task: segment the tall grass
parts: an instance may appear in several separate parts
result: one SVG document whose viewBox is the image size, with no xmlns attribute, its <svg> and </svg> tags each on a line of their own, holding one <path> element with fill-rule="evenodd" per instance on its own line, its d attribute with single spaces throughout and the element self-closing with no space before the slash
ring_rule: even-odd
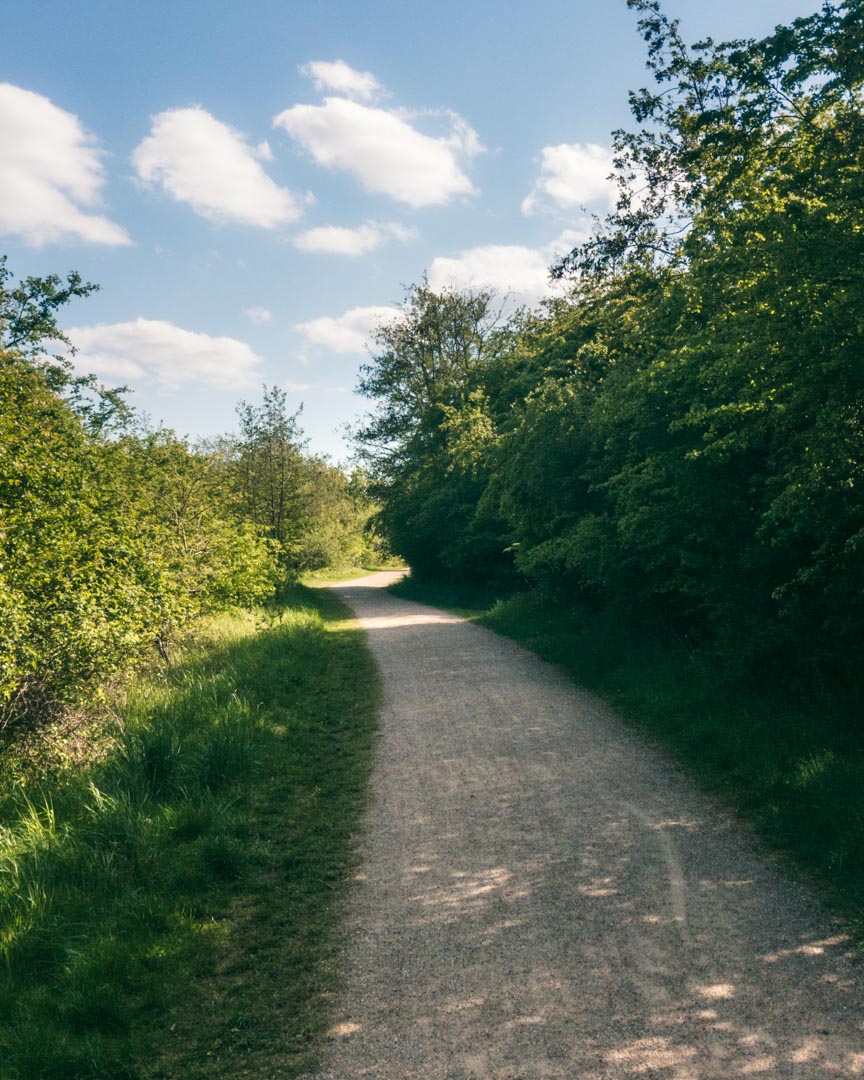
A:
<svg viewBox="0 0 864 1080">
<path fill-rule="evenodd" d="M 639 625 L 620 612 L 582 609 L 559 611 L 536 595 L 527 592 L 499 600 L 475 590 L 423 585 L 407 579 L 390 588 L 406 597 L 456 610 L 485 626 L 515 639 L 545 659 L 566 668 L 578 682 L 599 692 L 652 741 L 666 748 L 692 771 L 704 788 L 721 797 L 774 847 L 823 887 L 853 925 L 864 934 L 864 736 L 859 709 L 848 694 L 825 687 L 820 693 L 803 691 L 791 672 L 787 683 L 742 681 L 731 676 L 708 652 L 700 651 L 656 625 Z"/>
<path fill-rule="evenodd" d="M 349 839 L 363 803 L 375 714 L 376 680 L 362 642 L 333 601 L 302 590 L 279 613 L 241 613 L 211 622 L 206 641 L 188 652 L 169 674 L 145 678 L 132 685 L 85 763 L 8 768 L 0 813 L 0 1077 L 13 1079 L 241 1075 L 244 1061 L 266 1062 L 279 1046 L 284 1076 L 307 1065 L 314 1034 L 324 1021 L 325 970 L 335 917 L 334 900 L 351 859 Z M 238 1011 L 259 1028 L 251 1042 L 247 1028 L 237 1057 Z M 278 977 L 286 988 L 277 1008 L 268 996 Z M 218 1004 L 229 982 L 234 1000 L 228 1009 Z M 246 976 L 226 978 L 231 965 Z"/>
</svg>

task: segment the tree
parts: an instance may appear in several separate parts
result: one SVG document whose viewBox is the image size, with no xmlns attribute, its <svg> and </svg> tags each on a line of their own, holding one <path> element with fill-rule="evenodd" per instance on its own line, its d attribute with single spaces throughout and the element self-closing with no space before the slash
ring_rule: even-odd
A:
<svg viewBox="0 0 864 1080">
<path fill-rule="evenodd" d="M 233 446 L 234 471 L 238 493 L 245 516 L 262 529 L 276 543 L 283 572 L 291 578 L 300 568 L 300 541 L 304 528 L 303 492 L 306 481 L 303 452 L 304 442 L 298 423 L 298 413 L 290 414 L 287 409 L 287 395 L 280 387 L 264 387 L 262 404 L 254 405 L 242 400 L 237 409 L 241 430 Z"/>
<path fill-rule="evenodd" d="M 408 290 L 400 317 L 381 325 L 375 336 L 375 349 L 370 363 L 363 367 L 358 391 L 375 401 L 375 408 L 356 435 L 362 457 L 369 470 L 373 492 L 383 503 L 378 520 L 393 550 L 407 559 L 418 576 L 469 576 L 479 563 L 488 571 L 510 565 L 498 514 L 477 515 L 478 500 L 485 486 L 483 449 L 494 441 L 485 399 L 477 394 L 486 373 L 507 347 L 508 337 L 492 291 L 434 291 L 425 282 Z"/>
<path fill-rule="evenodd" d="M 375 409 L 355 436 L 373 462 L 382 462 L 414 436 L 433 429 L 441 417 L 440 406 L 459 404 L 476 384 L 478 375 L 500 351 L 502 315 L 491 290 L 434 292 L 425 281 L 409 289 L 399 317 L 381 323 L 374 335 L 374 350 L 371 362 L 362 367 L 358 391 L 375 402 Z"/>
<path fill-rule="evenodd" d="M 831 4 L 760 41 L 704 42 L 690 48 L 655 0 L 629 0 L 640 19 L 658 89 L 631 95 L 640 129 L 615 136 L 623 198 L 590 242 L 559 264 L 558 273 L 572 276 L 578 303 L 601 314 L 611 367 L 583 425 L 588 454 L 579 468 L 603 503 L 605 588 L 638 599 L 663 598 L 667 610 L 722 643 L 728 657 L 746 665 L 793 655 L 819 669 L 850 673 L 861 657 L 862 611 L 857 554 L 864 525 L 861 367 L 864 245 L 864 98 L 864 7 L 859 0 Z M 627 321 L 609 319 L 628 290 L 634 300 Z M 633 176 L 643 185 L 639 199 L 631 197 Z"/>
<path fill-rule="evenodd" d="M 137 430 L 115 396 L 91 380 L 72 377 L 67 363 L 45 360 L 43 351 L 58 334 L 53 314 L 62 302 L 93 290 L 71 274 L 64 289 L 56 279 L 30 279 L 12 291 L 2 287 L 9 275 L 0 275 L 0 310 L 7 339 L 21 347 L 0 349 L 0 653 L 0 729 L 24 723 L 34 725 L 79 702 L 108 676 L 157 645 L 165 656 L 169 641 L 200 612 L 263 599 L 274 587 L 274 557 L 260 531 L 239 516 L 224 465 L 215 456 L 193 452 L 170 432 Z"/>
<path fill-rule="evenodd" d="M 656 0 L 628 0 L 639 17 L 656 86 L 630 96 L 637 129 L 615 134 L 619 204 L 588 241 L 557 265 L 573 289 L 568 300 L 495 329 L 480 347 L 463 348 L 486 310 L 420 288 L 408 299 L 404 320 L 384 329 L 360 387 L 379 404 L 361 435 L 384 506 L 380 515 L 395 545 L 421 573 L 444 578 L 495 569 L 494 551 L 513 550 L 518 570 L 565 600 L 615 604 L 713 646 L 732 668 L 749 672 L 770 663 L 821 678 L 854 679 L 864 660 L 864 373 L 864 0 L 834 2 L 759 41 L 687 43 Z"/>
<path fill-rule="evenodd" d="M 815 155 L 809 171 L 811 182 L 820 175 L 830 184 L 842 177 L 835 167 L 852 166 L 860 147 L 862 64 L 864 52 L 864 3 L 860 0 L 824 4 L 818 13 L 779 28 L 765 40 L 716 43 L 709 38 L 690 47 L 681 34 L 679 22 L 666 17 L 658 0 L 627 0 L 628 6 L 640 14 L 639 27 L 648 49 L 648 64 L 658 88 L 630 93 L 631 110 L 639 126 L 635 131 L 619 130 L 613 135 L 619 197 L 616 209 L 600 224 L 591 240 L 558 262 L 557 274 L 614 275 L 622 266 L 688 261 L 711 234 L 718 218 L 733 220 L 747 197 L 760 195 L 757 179 L 779 178 L 803 134 Z"/>
<path fill-rule="evenodd" d="M 303 569 L 315 570 L 327 567 L 356 566 L 368 559 L 379 561 L 387 556 L 377 548 L 371 531 L 370 522 L 376 506 L 369 494 L 365 475 L 358 469 L 350 475 L 324 457 L 313 455 L 304 459 L 306 481 L 303 493 L 304 530 L 301 541 L 300 559 Z"/>
<path fill-rule="evenodd" d="M 12 274 L 7 265 L 7 256 L 0 256 L 0 348 L 8 355 L 13 353 L 25 357 L 43 356 L 47 343 L 61 342 L 69 346 L 70 342 L 56 323 L 56 312 L 75 298 L 84 298 L 99 290 L 99 286 L 92 283 L 86 283 L 77 272 L 70 272 L 64 282 L 57 274 L 42 278 L 30 277 L 11 287 Z"/>
</svg>

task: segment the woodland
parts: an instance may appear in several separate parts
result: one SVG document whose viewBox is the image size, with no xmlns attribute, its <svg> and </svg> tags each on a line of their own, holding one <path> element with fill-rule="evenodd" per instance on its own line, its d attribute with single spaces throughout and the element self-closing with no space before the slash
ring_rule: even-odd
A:
<svg viewBox="0 0 864 1080">
<path fill-rule="evenodd" d="M 864 5 L 858 0 L 830 4 L 759 41 L 686 43 L 655 0 L 627 0 L 638 13 L 655 86 L 630 95 L 636 129 L 615 133 L 618 207 L 552 269 L 564 294 L 538 311 L 507 312 L 506 299 L 484 291 L 435 293 L 423 282 L 408 293 L 401 320 L 381 327 L 359 387 L 374 403 L 357 435 L 388 540 L 421 580 L 473 583 L 502 591 L 529 587 L 566 610 L 614 610 L 622 620 L 662 628 L 719 657 L 725 670 L 743 677 L 773 673 L 821 688 L 860 687 L 864 645 L 864 271 Z"/>
<path fill-rule="evenodd" d="M 759 40 L 687 42 L 656 0 L 626 0 L 638 17 L 654 84 L 631 95 L 634 128 L 614 133 L 618 206 L 552 269 L 557 297 L 530 311 L 484 289 L 434 291 L 425 280 L 407 290 L 400 317 L 379 325 L 358 385 L 370 408 L 354 431 L 358 457 L 351 473 L 312 453 L 278 386 L 238 406 L 236 432 L 197 445 L 138 416 L 123 390 L 107 389 L 58 356 L 59 313 L 97 288 L 74 273 L 16 280 L 0 260 L 0 1059 L 1 1077 L 237 1077 L 239 1060 L 258 1075 L 306 1075 L 328 1022 L 339 912 L 368 790 L 381 688 L 362 638 L 336 599 L 294 585 L 308 571 L 402 558 L 411 567 L 410 594 L 464 610 L 567 668 L 680 758 L 768 839 L 828 887 L 859 930 L 864 910 L 864 764 L 861 734 L 864 597 L 864 0 L 836 0 Z"/>
<path fill-rule="evenodd" d="M 622 617 L 648 619 L 714 652 L 735 673 L 791 672 L 813 685 L 855 686 L 864 660 L 864 504 L 862 500 L 862 371 L 864 219 L 864 8 L 859 0 L 832 3 L 759 41 L 686 43 L 655 0 L 627 0 L 638 17 L 655 86 L 630 94 L 635 130 L 614 133 L 618 205 L 585 242 L 552 267 L 561 295 L 535 310 L 516 310 L 487 290 L 433 292 L 424 281 L 409 290 L 399 319 L 380 326 L 358 386 L 373 408 L 355 432 L 360 465 L 352 475 L 307 452 L 298 420 L 277 387 L 238 407 L 238 433 L 197 446 L 140 420 L 120 392 L 106 390 L 45 351 L 62 338 L 56 313 L 96 289 L 74 274 L 15 282 L 0 263 L 0 491 L 4 552 L 0 573 L 0 727 L 64 707 L 143 649 L 169 650 L 172 638 L 199 613 L 263 599 L 304 570 L 360 560 L 375 499 L 377 527 L 418 578 L 499 588 L 534 588 L 561 604 L 620 609 Z"/>
</svg>

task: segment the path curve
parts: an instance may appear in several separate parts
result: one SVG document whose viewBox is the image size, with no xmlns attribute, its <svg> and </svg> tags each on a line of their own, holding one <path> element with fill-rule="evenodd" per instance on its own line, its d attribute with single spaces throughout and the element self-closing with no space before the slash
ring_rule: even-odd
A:
<svg viewBox="0 0 864 1080">
<path fill-rule="evenodd" d="M 321 1080 L 422 1078 L 426 1080 L 577 1078 L 581 1080 L 723 1080 L 754 1077 L 816 1079 L 864 1076 L 864 978 L 848 942 L 806 891 L 780 876 L 758 846 L 691 786 L 681 772 L 624 726 L 603 703 L 515 644 L 443 611 L 396 598 L 381 589 L 396 575 L 380 574 L 333 586 L 362 624 L 382 673 L 385 697 L 373 799 L 362 840 L 362 868 L 350 900 L 343 982 Z"/>
</svg>

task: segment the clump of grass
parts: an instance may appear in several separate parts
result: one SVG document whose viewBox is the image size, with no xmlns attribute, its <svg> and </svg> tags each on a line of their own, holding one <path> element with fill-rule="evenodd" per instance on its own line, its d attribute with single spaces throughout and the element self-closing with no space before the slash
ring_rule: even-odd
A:
<svg viewBox="0 0 864 1080">
<path fill-rule="evenodd" d="M 0 1077 L 7 1079 L 266 1075 L 277 1052 L 282 1076 L 302 1071 L 312 1059 L 315 1034 L 324 1022 L 328 967 L 340 885 L 352 860 L 350 838 L 365 798 L 377 699 L 376 675 L 361 638 L 334 599 L 298 589 L 276 619 L 254 612 L 214 619 L 204 640 L 166 676 L 151 676 L 131 686 L 90 762 L 35 771 L 10 763 L 0 814 Z"/>
<path fill-rule="evenodd" d="M 668 749 L 696 775 L 704 787 L 728 801 L 766 840 L 822 884 L 853 926 L 864 932 L 864 748 L 858 712 L 840 692 L 804 695 L 799 690 L 773 682 L 758 685 L 731 676 L 716 659 L 654 625 L 647 627 L 623 618 L 621 612 L 591 609 L 557 610 L 532 592 L 498 599 L 476 590 L 414 583 L 408 578 L 390 588 L 402 596 L 456 610 L 484 626 L 515 639 L 545 659 L 566 668 L 578 682 L 599 692 L 650 739 Z"/>
</svg>

